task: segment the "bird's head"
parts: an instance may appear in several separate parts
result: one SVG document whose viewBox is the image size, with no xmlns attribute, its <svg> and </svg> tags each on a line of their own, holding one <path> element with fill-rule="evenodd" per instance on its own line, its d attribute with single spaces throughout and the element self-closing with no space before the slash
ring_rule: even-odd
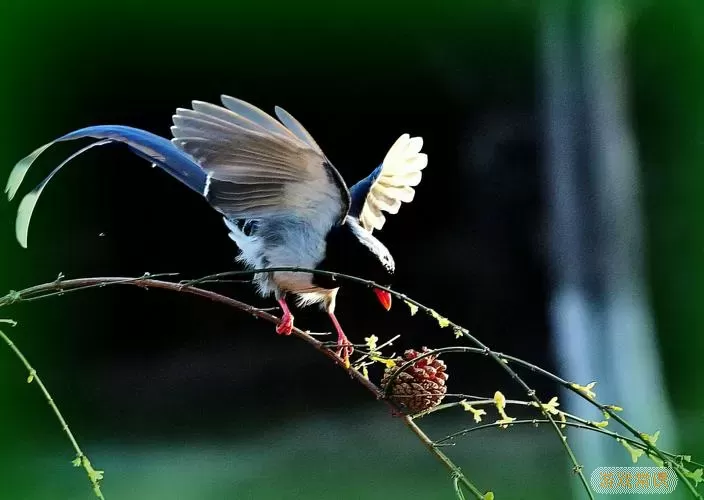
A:
<svg viewBox="0 0 704 500">
<path fill-rule="evenodd" d="M 359 276 L 372 281 L 382 286 L 387 287 L 391 285 L 395 270 L 395 262 L 386 246 L 358 223 L 353 220 L 348 220 L 348 224 L 358 244 L 358 253 L 359 272 Z M 374 292 L 382 306 L 388 311 L 391 307 L 392 301 L 392 296 L 388 291 L 378 288 L 374 288 Z"/>
<path fill-rule="evenodd" d="M 373 280 L 378 284 L 388 288 L 391 284 L 395 269 L 395 264 L 393 259 L 387 248 L 377 240 L 379 247 L 372 250 L 372 252 L 378 259 L 381 265 L 378 271 L 378 278 Z M 389 291 L 379 288 L 374 288 L 374 293 L 376 294 L 377 298 L 386 311 L 390 310 L 392 303 L 392 296 Z"/>
<path fill-rule="evenodd" d="M 327 236 L 325 258 L 317 267 L 324 270 L 342 273 L 371 281 L 383 287 L 388 287 L 392 284 L 395 268 L 394 260 L 389 251 L 384 245 L 359 223 L 358 219 L 348 216 L 344 224 L 334 227 Z M 340 282 L 328 276 L 318 275 L 313 278 L 314 284 L 329 289 L 340 287 Z M 392 300 L 389 291 L 373 288 L 375 294 L 379 301 L 386 310 L 390 309 Z"/>
</svg>

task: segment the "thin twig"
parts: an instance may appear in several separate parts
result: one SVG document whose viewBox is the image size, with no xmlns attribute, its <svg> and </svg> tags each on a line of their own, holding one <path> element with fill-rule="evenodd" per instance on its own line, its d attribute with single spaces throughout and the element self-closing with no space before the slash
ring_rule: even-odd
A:
<svg viewBox="0 0 704 500">
<path fill-rule="evenodd" d="M 434 310 L 411 298 L 372 281 L 342 273 L 296 267 L 275 267 L 271 268 L 220 273 L 195 280 L 187 283 L 196 284 L 202 280 L 215 279 L 246 274 L 255 274 L 275 272 L 300 272 L 330 276 L 333 280 L 340 279 L 360 284 L 372 288 L 383 290 L 423 311 L 428 315 L 437 319 L 441 326 L 448 326 L 471 342 L 485 354 L 495 361 L 525 392 L 528 397 L 537 403 L 540 409 L 543 404 L 535 390 L 530 388 L 526 382 L 510 367 L 506 364 L 500 356 L 463 327 L 440 315 Z M 574 453 L 565 436 L 549 412 L 543 411 L 544 416 L 549 420 L 554 431 L 558 436 L 582 484 L 590 499 L 594 500 L 594 496 Z M 395 373 L 399 374 L 413 364 L 416 360 L 409 362 Z M 387 391 L 391 385 L 387 383 Z"/>
<path fill-rule="evenodd" d="M 504 429 L 516 425 L 531 425 L 536 426 L 539 424 L 546 424 L 550 421 L 546 419 L 522 419 L 516 420 L 509 423 L 495 422 L 491 422 L 464 429 L 448 435 L 433 443 L 439 445 L 474 432 L 491 428 L 499 428 Z M 577 422 L 566 421 L 560 423 L 564 426 L 597 432 L 614 438 L 623 439 L 633 444 L 641 449 L 647 449 L 643 444 L 637 441 L 621 436 L 616 433 Z"/>
<path fill-rule="evenodd" d="M 298 272 L 326 275 L 335 280 L 340 279 L 387 291 L 395 297 L 424 312 L 437 320 L 441 327 L 451 327 L 455 334 L 463 337 L 472 342 L 476 347 L 451 347 L 432 350 L 403 365 L 395 374 L 400 373 L 422 357 L 442 352 L 467 352 L 478 353 L 488 356 L 506 371 L 513 380 L 521 386 L 531 400 L 535 403 L 559 437 L 590 499 L 593 499 L 593 495 L 573 452 L 557 423 L 536 394 L 518 374 L 509 366 L 509 362 L 515 363 L 552 380 L 581 397 L 618 422 L 645 445 L 652 455 L 665 461 L 669 458 L 648 439 L 647 435 L 638 432 L 635 428 L 616 413 L 613 406 L 600 403 L 583 390 L 583 388 L 533 364 L 515 357 L 493 351 L 471 334 L 468 330 L 440 315 L 434 310 L 403 294 L 369 280 L 334 272 L 296 267 L 278 267 L 245 271 L 234 271 L 216 274 L 189 281 L 182 281 L 177 285 L 167 282 L 159 282 L 162 287 L 144 278 L 109 278 L 110 283 L 100 278 L 61 281 L 61 287 L 59 292 L 50 283 L 29 289 L 23 292 L 13 292 L 0 299 L 0 306 L 20 300 L 32 300 L 54 294 L 47 292 L 63 293 L 72 286 L 77 289 L 83 286 L 103 286 L 107 284 L 131 284 L 142 286 L 171 289 L 175 286 L 179 287 L 178 291 L 183 291 L 221 302 L 216 296 L 232 301 L 229 305 L 239 308 L 257 317 L 271 321 L 279 321 L 276 317 L 269 315 L 258 309 L 240 302 L 203 289 L 193 287 L 193 285 L 232 276 L 252 275 L 277 271 Z M 381 399 L 386 399 L 391 406 L 396 407 L 386 397 L 390 383 L 385 387 L 386 391 L 381 391 L 356 370 L 347 366 L 321 343 L 296 328 L 294 333 L 330 358 Z M 677 474 L 696 498 L 702 499 L 688 478 L 684 476 L 680 470 L 676 470 Z"/>
<path fill-rule="evenodd" d="M 60 289 L 62 293 L 111 285 L 129 285 L 144 288 L 153 288 L 195 295 L 239 310 L 278 325 L 279 318 L 269 313 L 245 303 L 209 290 L 195 287 L 188 282 L 176 283 L 148 278 L 101 277 L 99 278 L 85 278 L 56 281 L 39 285 L 17 292 L 13 292 L 0 299 L 0 307 L 13 303 L 53 296 L 59 294 L 55 290 Z M 321 342 L 297 327 L 293 327 L 292 333 L 327 357 L 373 394 L 376 399 L 384 400 L 396 414 L 400 409 L 390 400 L 383 397 L 382 391 L 359 371 L 350 366 L 346 366 L 345 362 Z M 453 478 L 456 478 L 469 489 L 478 500 L 484 499 L 483 495 L 445 454 L 431 445 L 429 449 L 437 459 L 447 467 Z M 419 427 L 408 418 L 403 418 L 404 424 L 427 446 L 427 442 L 432 443 Z"/>
<path fill-rule="evenodd" d="M 17 346 L 14 343 L 1 329 L 0 332 L 0 337 L 12 351 L 28 371 L 27 383 L 35 382 L 44 396 L 48 404 L 57 418 L 61 426 L 62 430 L 68 438 L 76 454 L 73 464 L 82 467 L 85 471 L 92 485 L 95 494 L 100 500 L 105 500 L 100 485 L 100 481 L 102 478 L 102 471 L 95 470 L 87 456 L 82 450 L 50 393 L 43 382 L 40 376 Z M 14 322 L 0 318 L 0 322 L 10 324 L 14 326 Z"/>
<path fill-rule="evenodd" d="M 601 428 L 585 420 L 570 414 L 564 414 L 569 418 L 576 420 L 570 421 L 560 422 L 560 425 L 573 428 L 595 432 L 612 438 L 618 440 L 622 440 L 634 447 L 648 453 L 649 448 L 640 441 L 636 440 L 607 429 Z M 522 419 L 513 421 L 508 424 L 501 422 L 492 422 L 471 427 L 448 435 L 433 443 L 437 446 L 449 445 L 448 441 L 452 441 L 458 437 L 462 437 L 476 431 L 492 428 L 500 428 L 504 429 L 514 425 L 532 425 L 537 427 L 540 424 L 549 423 L 548 419 Z M 663 451 L 662 453 L 670 457 L 673 461 L 678 462 L 676 468 L 685 466 L 678 461 L 684 458 L 680 455 Z M 688 461 L 692 465 L 698 467 L 703 465 L 693 461 Z"/>
<path fill-rule="evenodd" d="M 634 446 L 648 452 L 648 447 L 640 441 L 599 426 L 595 422 L 587 420 L 567 412 L 556 410 L 569 420 L 561 421 L 560 425 L 590 430 L 617 439 L 621 439 Z M 501 422 L 494 422 L 490 424 L 484 424 L 466 429 L 450 434 L 439 440 L 433 441 L 437 446 L 458 437 L 463 436 L 480 428 L 501 427 L 506 428 L 507 423 Z M 490 406 L 495 405 L 494 399 L 466 395 L 473 399 L 471 406 Z M 460 402 L 452 402 L 439 405 L 426 412 L 422 416 L 451 408 L 462 406 Z M 517 400 L 505 400 L 507 405 L 523 406 L 527 407 L 536 408 L 533 402 Z M 549 423 L 548 419 L 537 419 L 527 420 L 514 420 L 507 425 L 531 423 Z M 679 458 L 679 455 L 661 450 L 663 453 L 671 458 Z M 695 462 L 690 462 L 692 465 L 701 466 Z M 418 418 L 419 414 L 413 416 L 414 420 Z"/>
<path fill-rule="evenodd" d="M 383 343 L 377 346 L 375 350 L 379 351 L 385 347 L 392 345 L 401 335 L 397 335 Z M 355 364 L 358 364 L 371 356 L 372 356 L 373 352 L 369 351 L 364 353 L 361 357 L 356 360 Z M 366 343 L 363 347 L 362 348 L 366 347 Z"/>
</svg>

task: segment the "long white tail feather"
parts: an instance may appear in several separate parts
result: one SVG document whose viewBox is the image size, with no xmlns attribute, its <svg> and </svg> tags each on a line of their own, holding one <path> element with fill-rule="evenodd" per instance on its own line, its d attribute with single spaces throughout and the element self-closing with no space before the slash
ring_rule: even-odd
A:
<svg viewBox="0 0 704 500">
<path fill-rule="evenodd" d="M 9 176 L 5 191 L 7 194 L 10 201 L 14 198 L 26 174 L 33 163 L 44 151 L 54 144 L 53 141 L 37 149 L 17 163 L 11 172 Z"/>
<path fill-rule="evenodd" d="M 28 244 L 28 230 L 32 214 L 39 198 L 43 190 L 56 173 L 72 160 L 86 151 L 94 147 L 104 145 L 113 141 L 109 140 L 101 140 L 90 144 L 75 152 L 55 168 L 40 184 L 24 197 L 20 203 L 16 220 L 16 237 L 18 241 L 23 248 L 27 248 Z M 28 158 L 33 157 L 24 165 L 18 164 L 11 174 L 11 178 L 20 165 L 20 170 L 15 177 L 17 184 L 14 188 L 11 193 L 14 196 L 18 187 L 28 168 L 30 167 L 33 160 L 52 143 L 38 149 L 19 163 L 25 162 Z"/>
</svg>

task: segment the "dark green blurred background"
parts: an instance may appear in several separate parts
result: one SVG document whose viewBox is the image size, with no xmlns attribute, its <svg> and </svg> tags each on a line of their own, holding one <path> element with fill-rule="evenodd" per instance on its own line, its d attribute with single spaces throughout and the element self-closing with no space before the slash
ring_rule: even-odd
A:
<svg viewBox="0 0 704 500">
<path fill-rule="evenodd" d="M 480 1 L 417 3 L 203 2 L 5 2 L 0 7 L 1 105 L 0 177 L 4 180 L 14 163 L 40 145 L 71 130 L 93 124 L 120 122 L 167 136 L 172 112 L 195 99 L 216 102 L 221 92 L 241 98 L 269 111 L 280 104 L 302 121 L 348 181 L 355 181 L 375 167 L 401 132 L 423 136 L 430 163 L 414 203 L 389 220 L 383 235 L 399 267 L 396 287 L 462 323 L 491 346 L 557 371 L 560 365 L 549 310 L 555 282 L 554 242 L 545 187 L 548 124 L 546 74 L 557 73 L 542 48 L 564 42 L 550 39 L 550 11 L 568 5 L 565 28 L 579 34 L 587 2 Z M 106 470 L 104 489 L 107 499 L 397 499 L 454 498 L 448 474 L 381 405 L 300 342 L 275 336 L 271 327 L 197 299 L 135 289 L 105 289 L 9 307 L 0 314 L 21 323 L 9 332 L 40 372 L 95 466 Z M 616 2 L 625 14 L 624 81 L 627 113 L 637 152 L 644 239 L 644 276 L 667 393 L 678 430 L 677 449 L 704 460 L 702 377 L 699 364 L 704 341 L 704 199 L 700 194 L 704 181 L 704 6 L 698 0 Z M 193 277 L 234 268 L 234 248 L 214 211 L 167 176 L 112 145 L 78 159 L 50 184 L 37 208 L 26 251 L 13 239 L 16 204 L 0 203 L 0 290 L 19 289 L 57 277 L 112 276 L 177 271 Z M 27 386 L 23 369 L 7 349 L 0 348 L 0 499 L 89 499 L 92 492 L 82 472 L 71 468 L 72 450 L 35 386 Z M 468 476 L 499 499 L 581 498 L 564 452 L 548 429 L 514 428 L 473 435 L 450 451 Z M 402 333 L 399 348 L 453 344 L 454 339 L 430 320 L 410 317 L 402 304 L 383 314 L 368 292 L 351 287 L 340 295 L 339 318 L 355 342 L 372 333 L 384 339 Z M 484 360 L 449 356 L 452 392 L 522 396 L 496 368 Z M 44 156 L 27 178 L 32 186 L 73 149 L 61 144 Z M 426 423 L 434 438 L 468 423 L 468 415 L 459 412 Z M 298 324 L 317 332 L 328 328 L 324 314 L 311 310 L 296 313 Z M 231 285 L 222 292 L 265 306 L 246 285 Z M 658 390 L 626 372 L 622 377 L 639 393 Z M 540 394 L 556 394 L 555 386 L 531 378 Z M 589 107 L 588 97 L 562 104 L 574 110 Z M 572 36 L 572 50 L 587 52 L 590 44 Z M 590 154 L 580 149 L 582 167 L 588 169 Z M 636 426 L 644 409 L 629 414 Z M 598 377 L 601 387 L 616 382 Z"/>
</svg>

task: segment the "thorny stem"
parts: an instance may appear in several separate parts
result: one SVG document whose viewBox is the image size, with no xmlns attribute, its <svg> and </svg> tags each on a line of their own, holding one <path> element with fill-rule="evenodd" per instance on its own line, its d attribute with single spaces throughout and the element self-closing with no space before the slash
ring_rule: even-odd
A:
<svg viewBox="0 0 704 500">
<path fill-rule="evenodd" d="M 643 444 L 638 441 L 622 436 L 617 433 L 578 422 L 573 422 L 567 421 L 560 424 L 565 426 L 593 431 L 602 434 L 618 439 L 622 439 L 639 448 L 644 450 L 648 449 Z M 507 424 L 499 422 L 490 422 L 462 430 L 448 435 L 441 439 L 434 442 L 436 446 L 441 445 L 458 437 L 464 436 L 476 431 L 492 428 L 498 428 Z M 548 419 L 522 419 L 513 421 L 509 425 L 509 427 L 515 425 L 532 425 L 536 426 L 542 423 L 549 423 Z"/>
<path fill-rule="evenodd" d="M 440 317 L 436 311 L 405 295 L 394 291 L 387 287 L 382 286 L 372 281 L 340 273 L 296 267 L 275 267 L 277 268 L 258 269 L 247 271 L 238 271 L 221 273 L 199 279 L 201 280 L 248 274 L 256 274 L 266 272 L 288 271 L 293 272 L 305 272 L 330 276 L 334 279 L 338 278 L 364 285 L 368 287 L 384 290 L 390 293 L 395 297 L 413 305 L 431 316 L 436 318 Z M 446 326 L 451 326 L 455 332 L 459 332 L 467 339 L 480 349 L 485 354 L 494 360 L 525 392 L 527 396 L 538 404 L 538 408 L 543 409 L 542 403 L 535 390 L 530 388 L 524 380 L 510 367 L 504 362 L 500 356 L 474 336 L 466 329 L 446 318 L 441 318 L 446 322 Z M 575 470 L 583 487 L 591 500 L 595 499 L 580 465 L 571 447 L 567 442 L 566 436 L 560 429 L 552 416 L 548 412 L 543 411 L 544 416 L 549 420 L 554 431 L 558 436 Z M 398 374 L 417 360 L 417 359 L 402 366 L 396 373 Z M 190 284 L 200 282 L 196 280 L 186 283 Z"/>
<path fill-rule="evenodd" d="M 663 452 L 657 447 L 652 444 L 649 439 L 645 438 L 642 433 L 638 432 L 633 426 L 610 408 L 608 406 L 597 403 L 603 412 L 607 413 L 641 441 L 650 453 L 655 455 L 661 460 L 666 463 L 669 461 Z M 691 482 L 683 473 L 679 467 L 674 467 L 675 472 L 684 483 L 695 498 L 702 499 L 702 497 Z"/>
<path fill-rule="evenodd" d="M 640 441 L 622 435 L 616 432 L 601 428 L 590 422 L 570 414 L 565 414 L 568 418 L 576 420 L 561 422 L 560 425 L 579 429 L 592 431 L 612 438 L 618 440 L 622 440 L 635 447 L 647 453 L 649 452 L 648 446 Z M 448 435 L 441 439 L 434 442 L 436 446 L 442 446 L 447 442 L 476 431 L 504 426 L 502 422 L 492 422 L 465 429 Z M 532 425 L 537 426 L 542 423 L 549 423 L 548 419 L 525 419 L 512 421 L 508 426 L 517 425 Z M 668 456 L 670 461 L 677 462 L 682 460 L 682 456 L 661 450 L 662 454 Z M 703 466 L 699 462 L 692 461 L 687 462 L 698 467 Z M 519 403 L 526 404 L 526 402 L 508 401 L 506 403 Z M 458 403 L 450 403 L 449 405 L 458 405 Z M 473 406 L 480 402 L 472 402 Z"/>
<path fill-rule="evenodd" d="M 665 455 L 634 427 L 614 411 L 609 405 L 605 405 L 593 399 L 569 382 L 554 374 L 537 366 L 510 356 L 502 355 L 492 350 L 473 335 L 465 328 L 444 317 L 439 316 L 437 312 L 412 298 L 369 280 L 341 273 L 295 267 L 289 268 L 271 268 L 248 271 L 238 271 L 209 276 L 201 279 L 217 278 L 231 275 L 252 274 L 277 271 L 291 271 L 306 272 L 331 276 L 334 279 L 340 278 L 344 280 L 387 291 L 395 297 L 413 305 L 436 319 L 441 318 L 450 327 L 477 346 L 481 352 L 494 360 L 518 385 L 522 387 L 530 399 L 536 402 L 560 439 L 586 492 L 591 500 L 595 499 L 573 451 L 567 442 L 566 437 L 550 413 L 544 410 L 542 404 L 535 391 L 528 386 L 525 382 L 504 360 L 513 360 L 554 381 L 578 395 L 618 422 L 647 447 L 650 452 L 664 462 L 668 461 Z M 685 484 L 694 497 L 700 499 L 704 498 L 697 491 L 695 486 L 682 472 L 679 468 L 675 468 L 676 474 Z M 430 355 L 441 350 L 432 350 L 425 355 Z M 401 367 L 396 373 L 401 373 L 405 367 Z"/>
<path fill-rule="evenodd" d="M 101 490 L 99 482 L 102 476 L 102 472 L 94 470 L 88 458 L 83 452 L 63 416 L 41 378 L 18 347 L 14 343 L 1 329 L 0 331 L 0 337 L 7 345 L 25 367 L 29 374 L 27 381 L 36 383 L 59 422 L 63 431 L 67 436 L 76 454 L 76 458 L 74 462 L 84 468 L 91 483 L 95 494 L 100 500 L 105 500 Z M 7 320 L 0 320 L 3 323 L 8 323 L 14 326 L 14 322 Z"/>
<path fill-rule="evenodd" d="M 607 414 L 620 424 L 632 434 L 649 454 L 654 455 L 664 462 L 671 461 L 663 452 L 627 421 L 620 416 L 611 406 L 603 404 L 593 399 L 580 390 L 575 388 L 572 383 L 552 373 L 529 362 L 516 357 L 497 352 L 493 353 L 499 358 L 524 367 L 532 371 L 540 374 L 576 394 L 600 410 L 603 414 Z M 484 349 L 461 346 L 455 346 L 443 348 L 432 349 L 416 357 L 412 362 L 408 362 L 401 366 L 394 375 L 401 372 L 419 359 L 444 352 L 468 352 L 486 354 Z M 675 467 L 675 472 L 685 484 L 694 497 L 699 499 L 703 498 L 689 479 L 682 472 L 679 468 Z M 548 412 L 543 411 L 544 415 L 550 417 L 547 421 L 556 426 L 558 425 Z M 413 416 L 416 418 L 426 415 L 429 411 Z M 389 382 L 393 381 L 393 375 Z M 507 364 L 502 361 L 502 365 Z"/>
<path fill-rule="evenodd" d="M 558 411 L 570 420 L 561 421 L 559 425 L 590 430 L 616 439 L 620 439 L 644 451 L 648 452 L 648 447 L 640 441 L 620 434 L 597 425 L 593 422 L 564 411 Z M 439 445 L 478 430 L 494 427 L 506 426 L 506 423 L 496 422 L 491 423 L 480 425 L 458 431 L 435 441 L 435 445 Z M 461 406 L 461 402 L 452 402 L 439 405 L 423 412 L 412 416 L 414 420 L 429 414 L 455 407 Z M 462 395 L 465 399 L 472 398 L 472 407 L 494 405 L 495 403 L 494 399 L 477 397 L 468 395 Z M 508 425 L 534 423 L 532 424 L 549 423 L 548 419 L 514 420 Z M 506 400 L 506 404 L 519 406 L 534 407 L 534 402 L 515 400 Z M 680 457 L 676 454 L 660 450 L 663 454 L 668 456 L 672 460 L 676 460 Z M 695 462 L 689 462 L 693 465 L 699 466 L 701 465 Z"/>
<path fill-rule="evenodd" d="M 276 316 L 238 300 L 207 290 L 194 287 L 186 283 L 175 283 L 144 277 L 139 278 L 101 277 L 99 278 L 85 278 L 56 281 L 35 286 L 19 292 L 13 292 L 0 299 L 0 307 L 13 303 L 56 295 L 59 289 L 64 292 L 109 285 L 131 285 L 140 287 L 161 289 L 194 295 L 241 310 L 255 317 L 277 324 L 279 320 Z M 353 367 L 345 365 L 344 361 L 324 346 L 324 344 L 294 325 L 292 333 L 326 356 L 374 395 L 376 399 L 384 400 L 396 414 L 400 410 L 392 401 L 385 399 L 382 391 Z M 453 478 L 458 480 L 468 488 L 478 500 L 482 500 L 484 496 L 449 458 L 437 448 L 427 436 L 407 415 L 403 420 L 405 424 L 433 454 L 439 460 L 447 467 Z M 53 405 L 64 430 L 68 432 L 68 427 L 55 406 Z M 80 456 L 84 456 L 72 435 L 69 435 L 73 444 Z"/>
<path fill-rule="evenodd" d="M 23 292 L 14 292 L 0 299 L 0 306 L 17 301 L 43 297 L 42 293 L 59 289 L 61 294 L 70 288 L 80 288 L 84 286 L 103 286 L 107 284 L 135 284 L 139 286 L 151 286 L 190 293 L 208 298 L 217 302 L 232 301 L 226 304 L 239 308 L 257 317 L 270 321 L 278 321 L 277 318 L 261 310 L 227 297 L 205 290 L 192 287 L 197 284 L 211 282 L 232 276 L 251 275 L 281 271 L 310 273 L 330 276 L 334 280 L 340 279 L 387 291 L 396 298 L 411 304 L 437 320 L 445 322 L 440 327 L 450 326 L 454 332 L 472 342 L 476 347 L 456 347 L 435 349 L 421 355 L 423 357 L 441 352 L 471 352 L 484 354 L 497 363 L 515 382 L 521 386 L 531 400 L 537 404 L 539 409 L 559 437 L 588 496 L 593 500 L 594 497 L 573 451 L 567 442 L 566 437 L 551 414 L 545 410 L 542 402 L 538 396 L 507 363 L 512 362 L 523 366 L 550 379 L 578 395 L 618 422 L 640 441 L 654 455 L 667 462 L 667 457 L 642 434 L 613 410 L 610 405 L 605 405 L 593 399 L 571 383 L 552 373 L 524 360 L 493 351 L 463 327 L 440 315 L 434 310 L 407 296 L 372 281 L 341 273 L 298 267 L 271 267 L 273 268 L 225 272 L 185 281 L 178 284 L 148 279 L 148 274 L 141 278 L 107 278 L 92 278 L 81 280 L 56 281 L 28 289 Z M 386 399 L 386 395 L 354 368 L 348 367 L 323 344 L 302 331 L 295 329 L 296 335 L 312 345 L 348 372 L 354 378 L 381 399 Z M 675 468 L 678 475 L 695 497 L 699 499 L 703 498 L 679 468 Z M 396 371 L 398 375 L 413 362 L 409 362 Z M 394 407 L 396 406 L 387 399 L 387 403 Z M 74 283 L 74 287 L 66 286 L 70 283 Z"/>
</svg>

